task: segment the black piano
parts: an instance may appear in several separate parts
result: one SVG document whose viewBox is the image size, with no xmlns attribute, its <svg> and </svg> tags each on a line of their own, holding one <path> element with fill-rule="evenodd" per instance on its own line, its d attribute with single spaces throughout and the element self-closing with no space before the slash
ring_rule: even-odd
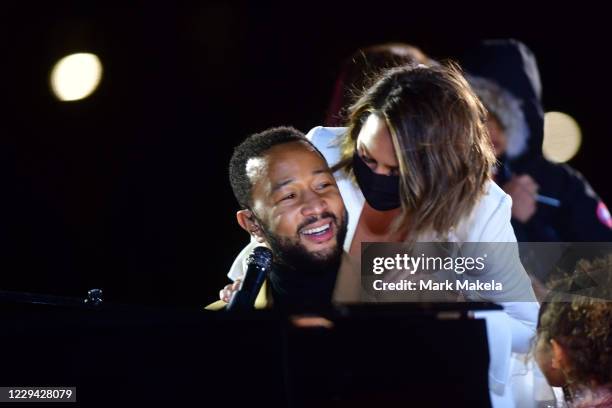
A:
<svg viewBox="0 0 612 408">
<path fill-rule="evenodd" d="M 66 406 L 144 406 L 151 405 L 219 407 L 362 407 L 448 407 L 453 406 L 490 407 L 487 384 L 488 350 L 484 321 L 470 318 L 469 310 L 496 308 L 485 304 L 415 304 L 339 307 L 316 314 L 314 324 L 300 325 L 304 317 L 273 311 L 258 311 L 237 313 L 155 308 L 105 304 L 94 296 L 78 299 L 0 291 L 2 362 L 0 372 L 0 386 L 75 386 L 77 402 Z"/>
</svg>

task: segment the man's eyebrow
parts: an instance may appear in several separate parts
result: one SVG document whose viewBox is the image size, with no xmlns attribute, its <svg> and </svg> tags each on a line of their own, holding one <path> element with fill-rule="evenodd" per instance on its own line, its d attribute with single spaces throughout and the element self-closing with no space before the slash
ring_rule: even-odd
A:
<svg viewBox="0 0 612 408">
<path fill-rule="evenodd" d="M 317 175 L 315 174 L 330 173 L 331 175 L 331 172 L 329 168 L 322 168 L 314 171 L 313 171 L 312 175 L 313 174 Z"/>
<path fill-rule="evenodd" d="M 273 185 L 271 191 L 271 193 L 273 193 L 277 191 L 281 188 L 288 184 L 289 184 L 294 181 L 294 178 L 291 178 L 284 180 Z"/>
<path fill-rule="evenodd" d="M 271 193 L 273 193 L 277 191 L 283 187 L 295 181 L 295 179 L 293 178 L 289 178 L 275 184 L 272 186 Z M 321 168 L 319 169 L 315 170 L 311 173 L 314 175 L 323 174 L 331 174 L 331 171 L 327 168 Z"/>
</svg>

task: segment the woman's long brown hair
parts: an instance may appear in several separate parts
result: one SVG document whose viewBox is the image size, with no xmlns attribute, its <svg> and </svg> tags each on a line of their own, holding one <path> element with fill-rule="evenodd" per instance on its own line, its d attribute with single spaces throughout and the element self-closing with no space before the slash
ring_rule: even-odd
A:
<svg viewBox="0 0 612 408">
<path fill-rule="evenodd" d="M 402 212 L 392 227 L 396 231 L 405 232 L 408 241 L 415 241 L 423 233 L 433 233 L 443 237 L 470 213 L 484 192 L 486 182 L 490 179 L 495 157 L 485 125 L 486 111 L 467 83 L 458 67 L 451 63 L 446 66 L 426 67 L 421 65 L 394 68 L 384 73 L 377 82 L 366 91 L 351 108 L 347 132 L 341 141 L 341 160 L 334 170 L 341 168 L 352 176 L 352 160 L 358 135 L 367 117 L 373 114 L 384 120 L 390 132 L 399 163 L 400 175 L 400 195 Z"/>
</svg>

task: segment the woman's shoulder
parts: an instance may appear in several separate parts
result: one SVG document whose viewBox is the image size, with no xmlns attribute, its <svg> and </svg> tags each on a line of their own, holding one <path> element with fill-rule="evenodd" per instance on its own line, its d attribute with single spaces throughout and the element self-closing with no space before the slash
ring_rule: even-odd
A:
<svg viewBox="0 0 612 408">
<path fill-rule="evenodd" d="M 484 188 L 484 192 L 474 207 L 470 214 L 461 224 L 458 229 L 463 241 L 484 241 L 493 242 L 503 240 L 515 241 L 512 228 L 510 223 L 512 200 L 494 181 L 489 180 Z"/>
<path fill-rule="evenodd" d="M 489 180 L 486 184 L 484 189 L 484 193 L 479 201 L 476 206 L 480 211 L 487 212 L 493 212 L 497 210 L 501 207 L 506 207 L 510 208 L 512 203 L 511 197 L 502 190 L 493 180 Z"/>
<path fill-rule="evenodd" d="M 347 129 L 344 127 L 329 127 L 317 126 L 309 131 L 306 136 L 323 155 L 331 167 L 340 161 L 340 149 L 339 145 L 341 140 Z"/>
</svg>

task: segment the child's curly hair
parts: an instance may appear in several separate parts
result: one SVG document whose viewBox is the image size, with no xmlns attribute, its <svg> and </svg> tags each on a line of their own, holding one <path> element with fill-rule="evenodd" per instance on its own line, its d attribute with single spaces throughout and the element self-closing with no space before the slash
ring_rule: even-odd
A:
<svg viewBox="0 0 612 408">
<path fill-rule="evenodd" d="M 589 386 L 594 382 L 600 385 L 611 384 L 612 377 L 612 255 L 592 261 L 579 261 L 573 275 L 555 283 L 548 297 L 541 305 L 538 327 L 538 336 L 548 342 L 554 338 L 565 351 L 568 359 L 569 370 L 565 374 L 570 387 Z"/>
</svg>

